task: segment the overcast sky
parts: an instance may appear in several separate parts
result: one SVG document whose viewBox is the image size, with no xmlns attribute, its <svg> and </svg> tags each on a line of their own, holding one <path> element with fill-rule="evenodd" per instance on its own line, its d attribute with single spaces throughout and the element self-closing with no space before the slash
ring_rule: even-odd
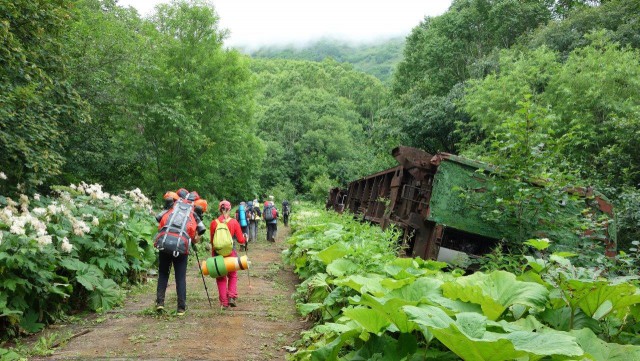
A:
<svg viewBox="0 0 640 361">
<path fill-rule="evenodd" d="M 302 43 L 325 36 L 352 41 L 371 41 L 377 39 L 408 34 L 426 15 L 436 16 L 446 12 L 452 0 L 276 0 L 210 0 L 221 18 L 220 25 L 230 31 L 230 35 L 225 44 L 232 46 L 254 47 L 277 44 Z M 169 2 L 169 0 L 118 0 L 118 4 L 125 6 L 134 6 L 143 16 L 151 14 L 156 4 Z"/>
</svg>

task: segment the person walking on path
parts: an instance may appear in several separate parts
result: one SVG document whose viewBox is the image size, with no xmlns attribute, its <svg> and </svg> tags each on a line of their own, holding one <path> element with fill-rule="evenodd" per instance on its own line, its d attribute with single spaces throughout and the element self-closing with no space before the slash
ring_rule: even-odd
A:
<svg viewBox="0 0 640 361">
<path fill-rule="evenodd" d="M 247 212 L 247 206 L 245 202 L 243 201 L 244 202 L 240 202 L 238 209 L 237 209 L 235 214 L 235 218 L 238 222 L 240 224 L 241 230 L 246 239 L 247 236 L 248 238 L 248 232 L 249 226 Z M 241 246 L 241 250 L 244 248 L 246 251 L 247 243 L 245 243 L 244 246 Z"/>
<path fill-rule="evenodd" d="M 267 201 L 264 204 L 263 215 L 263 219 L 265 220 L 267 227 L 267 241 L 271 242 L 275 242 L 276 235 L 277 231 L 277 219 L 278 215 L 277 210 L 273 202 Z"/>
<path fill-rule="evenodd" d="M 249 201 L 247 205 L 248 213 L 249 228 L 248 237 L 248 242 L 257 242 L 258 223 L 261 217 L 261 213 L 259 205 L 257 199 L 253 201 Z"/>
<path fill-rule="evenodd" d="M 229 232 L 231 237 L 235 238 L 239 244 L 245 244 L 245 239 L 238 221 L 230 216 L 231 208 L 230 202 L 224 200 L 219 203 L 219 208 L 220 216 L 212 221 L 210 225 L 210 240 L 212 247 L 212 257 L 217 256 L 216 245 L 215 241 L 229 235 L 222 234 L 216 235 L 217 232 Z M 222 309 L 228 310 L 229 306 L 236 307 L 238 294 L 237 289 L 237 271 L 233 271 L 224 276 L 216 278 L 216 281 L 219 294 L 219 299 Z M 233 248 L 229 254 L 222 256 L 227 257 L 238 257 L 234 244 Z"/>
<path fill-rule="evenodd" d="M 186 311 L 186 275 L 189 249 L 189 245 L 198 243 L 200 237 L 206 230 L 200 219 L 195 213 L 193 207 L 179 207 L 174 204 L 188 204 L 190 201 L 182 197 L 177 198 L 173 198 L 173 194 L 166 193 L 165 198 L 172 197 L 174 206 L 161 216 L 158 227 L 159 232 L 156 236 L 156 248 L 160 238 L 163 242 L 171 243 L 171 238 L 174 238 L 175 244 L 182 242 L 186 245 L 183 249 L 172 251 L 161 250 L 158 254 L 158 281 L 156 293 L 156 311 L 160 312 L 164 311 L 164 302 L 171 266 L 173 265 L 175 276 L 177 299 L 177 315 L 180 316 L 184 315 Z M 184 192 L 179 192 L 184 195 L 189 194 Z M 178 220 L 181 224 L 176 224 Z"/>
<path fill-rule="evenodd" d="M 284 226 L 287 227 L 288 227 L 289 218 L 291 210 L 289 202 L 286 200 L 284 200 L 282 204 L 283 220 Z"/>
</svg>

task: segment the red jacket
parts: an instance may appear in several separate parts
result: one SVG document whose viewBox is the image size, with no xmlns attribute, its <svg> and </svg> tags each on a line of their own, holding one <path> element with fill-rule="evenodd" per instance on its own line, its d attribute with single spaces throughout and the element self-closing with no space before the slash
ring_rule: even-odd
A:
<svg viewBox="0 0 640 361">
<path fill-rule="evenodd" d="M 232 237 L 236 239 L 238 243 L 243 244 L 245 243 L 245 239 L 241 229 L 240 225 L 237 220 L 233 218 L 229 218 L 229 220 L 227 223 L 227 227 L 228 227 Z M 212 220 L 210 227 L 210 242 L 212 246 L 212 256 L 217 256 L 213 247 L 213 240 L 214 234 L 218 224 L 218 221 L 223 221 L 225 216 L 221 215 L 216 219 Z M 237 256 L 235 248 L 228 257 L 233 256 Z"/>
</svg>

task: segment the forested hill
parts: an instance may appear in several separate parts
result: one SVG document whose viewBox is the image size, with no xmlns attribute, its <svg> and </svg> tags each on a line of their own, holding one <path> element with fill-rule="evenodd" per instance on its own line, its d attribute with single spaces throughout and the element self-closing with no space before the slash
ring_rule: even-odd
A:
<svg viewBox="0 0 640 361">
<path fill-rule="evenodd" d="M 354 44 L 334 39 L 327 38 L 302 46 L 289 45 L 285 46 L 268 46 L 253 50 L 243 50 L 254 58 L 283 59 L 321 61 L 329 57 L 339 62 L 353 63 L 354 69 L 373 75 L 385 83 L 390 81 L 395 67 L 401 60 L 405 41 L 403 37 L 398 37 L 371 43 Z"/>
</svg>

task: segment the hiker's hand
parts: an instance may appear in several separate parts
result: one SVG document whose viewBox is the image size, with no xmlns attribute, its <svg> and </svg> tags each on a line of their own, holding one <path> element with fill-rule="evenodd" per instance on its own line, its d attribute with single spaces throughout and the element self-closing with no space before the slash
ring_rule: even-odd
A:
<svg viewBox="0 0 640 361">
<path fill-rule="evenodd" d="M 196 235 L 193 240 L 193 244 L 197 244 L 199 243 L 201 239 L 201 235 Z"/>
</svg>

